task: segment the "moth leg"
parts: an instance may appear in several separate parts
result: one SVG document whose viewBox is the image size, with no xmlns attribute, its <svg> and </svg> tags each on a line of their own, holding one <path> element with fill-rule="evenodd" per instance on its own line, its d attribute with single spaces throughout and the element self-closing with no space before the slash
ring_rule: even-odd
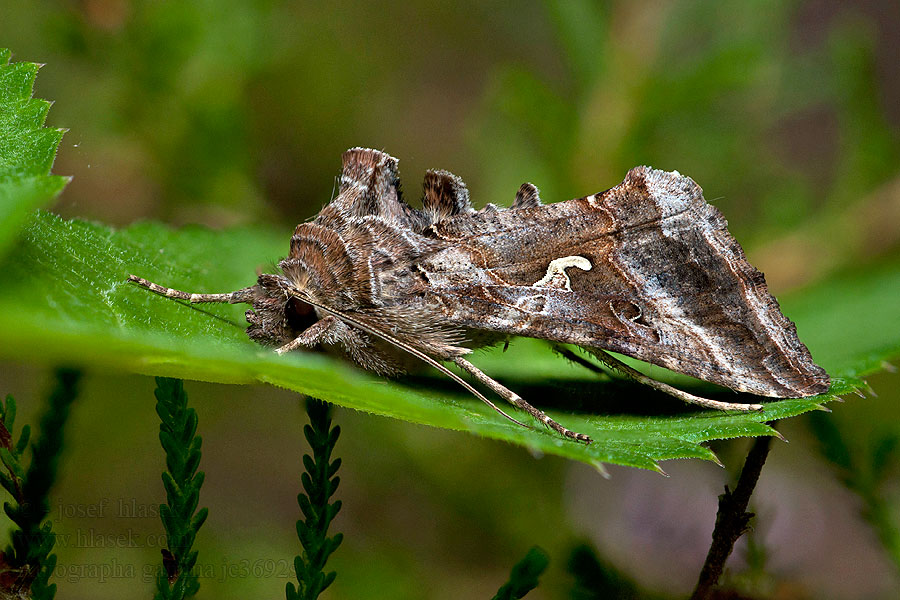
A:
<svg viewBox="0 0 900 600">
<path fill-rule="evenodd" d="M 162 286 L 139 277 L 133 275 L 129 275 L 127 281 L 132 282 L 157 294 L 170 298 L 185 300 L 191 303 L 248 303 L 252 302 L 252 287 L 242 289 L 227 293 L 216 294 L 196 293 L 190 293 Z"/>
<path fill-rule="evenodd" d="M 744 412 L 759 411 L 765 408 L 760 404 L 746 404 L 725 402 L 708 399 L 693 395 L 659 381 L 653 379 L 641 373 L 604 351 L 594 348 L 587 349 L 606 365 L 627 375 L 639 383 L 649 386 L 688 403 L 707 408 L 725 411 L 737 411 Z M 558 345 L 554 345 L 554 349 L 561 355 L 591 369 L 588 363 L 567 349 Z M 596 366 L 590 370 L 600 370 Z"/>
<path fill-rule="evenodd" d="M 339 320 L 335 317 L 331 315 L 327 315 L 306 329 L 296 338 L 276 349 L 275 352 L 279 354 L 283 354 L 297 349 L 302 346 L 307 347 L 311 347 L 329 339 L 335 328 L 339 324 Z"/>
<path fill-rule="evenodd" d="M 488 376 L 468 361 L 461 357 L 455 357 L 451 360 L 458 366 L 470 374 L 483 384 L 514 406 L 526 412 L 560 434 L 571 439 L 588 443 L 592 441 L 589 436 L 569 430 L 552 419 L 542 411 L 532 406 L 522 398 L 493 379 Z"/>
</svg>

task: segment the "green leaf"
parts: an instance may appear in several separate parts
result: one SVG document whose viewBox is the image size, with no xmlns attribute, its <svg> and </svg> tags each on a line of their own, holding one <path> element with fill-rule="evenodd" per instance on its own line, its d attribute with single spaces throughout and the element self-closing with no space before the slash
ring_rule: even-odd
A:
<svg viewBox="0 0 900 600">
<path fill-rule="evenodd" d="M 626 574 L 604 560 L 593 547 L 587 544 L 579 544 L 571 550 L 568 560 L 567 571 L 573 576 L 574 584 L 569 596 L 571 600 L 591 600 L 599 598 L 614 598 L 624 600 L 657 600 L 668 596 L 659 596 L 652 592 L 640 588 L 637 583 Z"/>
<path fill-rule="evenodd" d="M 15 447 L 15 451 L 16 455 L 21 455 L 24 451 L 27 446 L 30 439 L 31 429 L 30 425 L 27 424 L 22 427 L 19 440 L 17 442 Z"/>
<path fill-rule="evenodd" d="M 32 63 L 9 63 L 11 54 L 9 50 L 0 48 L 0 257 L 12 247 L 16 239 L 15 233 L 27 219 L 32 210 L 48 203 L 62 190 L 68 180 L 64 177 L 49 175 L 64 130 L 43 127 L 50 106 L 49 102 L 32 98 L 32 89 L 39 65 Z"/>
<path fill-rule="evenodd" d="M 18 461 L 16 456 L 11 453 L 7 448 L 0 447 L 0 462 L 10 470 L 16 478 L 21 480 L 24 476 L 24 470 Z"/>
<path fill-rule="evenodd" d="M 531 548 L 524 558 L 519 561 L 512 569 L 508 582 L 499 589 L 493 600 L 515 600 L 523 598 L 527 593 L 537 587 L 539 577 L 549 565 L 549 556 L 540 548 L 536 546 Z"/>
<path fill-rule="evenodd" d="M 14 398 L 10 395 L 7 395 L 4 403 L 2 420 L 5 427 L 10 434 L 12 433 L 14 425 L 17 408 Z"/>
<path fill-rule="evenodd" d="M 280 356 L 251 342 L 245 334 L 244 307 L 233 305 L 191 306 L 147 292 L 124 281 L 129 272 L 185 291 L 228 291 L 253 284 L 257 268 L 269 269 L 288 249 L 288 234 L 245 229 L 217 232 L 196 226 L 175 230 L 153 223 L 139 224 L 120 231 L 38 211 L 23 230 L 18 252 L 0 261 L 0 354 L 19 360 L 32 359 L 112 367 L 139 373 L 226 383 L 270 383 L 344 406 L 422 424 L 466 431 L 593 464 L 611 463 L 659 470 L 657 461 L 676 458 L 716 459 L 701 443 L 713 439 L 773 434 L 765 423 L 816 409 L 828 396 L 770 402 L 762 413 L 732 414 L 692 410 L 671 399 L 626 382 L 604 380 L 555 356 L 543 342 L 516 339 L 505 354 L 500 348 L 474 357 L 475 362 L 568 427 L 590 435 L 595 441 L 588 446 L 564 440 L 539 426 L 529 430 L 510 423 L 439 376 L 418 376 L 392 381 L 362 372 L 343 361 L 304 351 Z M 834 376 L 833 394 L 846 394 L 863 385 L 859 377 L 880 367 L 884 361 L 900 355 L 900 312 L 896 300 L 900 291 L 900 264 L 893 262 L 829 280 L 781 302 L 785 313 L 794 320 L 816 359 Z M 669 378 L 661 368 L 644 366 L 654 377 Z M 691 380 L 675 375 L 677 384 L 691 386 Z M 697 393 L 713 393 L 712 387 L 702 387 Z"/>
</svg>

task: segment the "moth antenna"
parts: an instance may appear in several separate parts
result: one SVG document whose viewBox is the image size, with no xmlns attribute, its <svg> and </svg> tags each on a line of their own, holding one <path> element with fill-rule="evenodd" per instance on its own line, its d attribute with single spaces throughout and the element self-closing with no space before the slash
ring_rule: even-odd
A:
<svg viewBox="0 0 900 600">
<path fill-rule="evenodd" d="M 291 294 L 300 300 L 334 316 L 359 329 L 376 336 L 405 351 L 433 367 L 456 382 L 480 400 L 510 421 L 520 426 L 531 429 L 529 426 L 510 416 L 488 399 L 470 384 L 437 361 L 423 352 L 392 336 L 367 325 L 351 316 L 312 300 L 294 290 L 290 290 Z"/>
<path fill-rule="evenodd" d="M 594 348 L 585 348 L 602 362 L 611 368 L 623 373 L 640 383 L 679 399 L 687 403 L 707 408 L 725 411 L 751 412 L 764 410 L 764 406 L 760 404 L 750 404 L 732 403 L 713 400 L 693 395 L 669 385 L 651 378 L 636 370 L 604 351 Z M 554 345 L 554 350 L 564 357 L 592 370 L 601 371 L 597 366 L 591 365 L 567 349 L 558 345 Z"/>
<path fill-rule="evenodd" d="M 127 281 L 132 282 L 157 294 L 170 298 L 185 300 L 191 303 L 228 303 L 232 304 L 241 303 L 252 303 L 253 287 L 245 288 L 227 293 L 216 294 L 194 293 L 189 293 L 171 288 L 165 287 L 133 275 L 129 275 Z"/>
</svg>

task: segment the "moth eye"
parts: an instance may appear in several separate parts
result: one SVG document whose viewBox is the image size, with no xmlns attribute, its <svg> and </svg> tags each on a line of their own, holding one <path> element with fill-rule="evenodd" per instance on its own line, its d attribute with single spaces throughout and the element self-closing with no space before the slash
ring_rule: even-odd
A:
<svg viewBox="0 0 900 600">
<path fill-rule="evenodd" d="M 291 328 L 298 332 L 303 331 L 317 321 L 318 319 L 313 306 L 294 297 L 290 297 L 287 301 L 284 308 L 284 320 Z"/>
</svg>

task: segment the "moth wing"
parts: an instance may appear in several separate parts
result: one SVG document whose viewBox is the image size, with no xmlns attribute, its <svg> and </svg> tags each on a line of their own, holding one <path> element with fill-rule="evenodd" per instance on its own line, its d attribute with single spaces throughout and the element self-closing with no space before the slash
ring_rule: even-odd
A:
<svg viewBox="0 0 900 600">
<path fill-rule="evenodd" d="M 428 280 L 427 293 L 452 322 L 469 328 L 540 338 L 617 352 L 734 389 L 771 397 L 802 397 L 826 392 L 830 381 L 798 338 L 795 325 L 782 314 L 776 300 L 769 294 L 763 275 L 750 265 L 719 211 L 704 200 L 701 189 L 688 177 L 639 166 L 628 173 L 623 183 L 605 192 L 552 205 L 505 210 L 491 206 L 472 215 L 463 215 L 431 225 L 433 235 L 449 243 L 445 249 L 425 257 L 417 266 Z"/>
</svg>

